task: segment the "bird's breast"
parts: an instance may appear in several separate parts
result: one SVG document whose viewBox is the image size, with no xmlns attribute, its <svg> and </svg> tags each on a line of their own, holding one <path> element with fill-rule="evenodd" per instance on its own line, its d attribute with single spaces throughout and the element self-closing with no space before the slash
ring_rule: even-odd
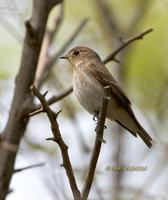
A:
<svg viewBox="0 0 168 200">
<path fill-rule="evenodd" d="M 81 105 L 89 112 L 94 114 L 100 110 L 100 108 L 103 96 L 103 88 L 99 82 L 97 81 L 95 77 L 87 73 L 87 71 L 81 70 L 75 70 L 73 78 L 73 89 L 76 96 Z"/>
</svg>

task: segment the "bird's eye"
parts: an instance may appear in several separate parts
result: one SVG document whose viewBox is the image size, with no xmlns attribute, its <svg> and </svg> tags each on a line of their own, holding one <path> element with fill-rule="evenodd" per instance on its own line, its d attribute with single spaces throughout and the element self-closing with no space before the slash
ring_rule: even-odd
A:
<svg viewBox="0 0 168 200">
<path fill-rule="evenodd" d="M 79 50 L 75 50 L 74 53 L 74 55 L 78 55 L 79 54 Z"/>
</svg>

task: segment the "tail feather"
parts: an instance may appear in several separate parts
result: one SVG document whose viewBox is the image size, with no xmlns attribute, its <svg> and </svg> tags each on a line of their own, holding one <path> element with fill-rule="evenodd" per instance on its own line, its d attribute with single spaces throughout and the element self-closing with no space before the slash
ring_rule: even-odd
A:
<svg viewBox="0 0 168 200">
<path fill-rule="evenodd" d="M 147 146 L 150 148 L 152 147 L 152 139 L 148 133 L 147 133 L 143 127 L 140 127 L 138 131 L 137 132 L 138 134 Z"/>
<path fill-rule="evenodd" d="M 146 145 L 150 148 L 152 147 L 152 138 L 150 136 L 142 126 L 137 122 L 138 127 L 137 129 L 139 130 L 135 131 L 134 131 L 130 129 L 117 120 L 114 120 L 124 128 L 127 129 L 130 133 L 136 137 L 137 137 L 137 133 L 139 137 L 143 140 Z"/>
</svg>

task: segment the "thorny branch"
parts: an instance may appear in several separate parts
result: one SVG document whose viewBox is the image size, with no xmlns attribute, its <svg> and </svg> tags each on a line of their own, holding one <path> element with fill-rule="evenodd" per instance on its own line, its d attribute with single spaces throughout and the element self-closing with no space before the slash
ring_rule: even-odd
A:
<svg viewBox="0 0 168 200">
<path fill-rule="evenodd" d="M 71 93 L 73 89 L 71 88 L 73 87 L 71 87 L 67 89 L 58 95 L 54 95 L 50 98 L 47 100 L 48 105 L 50 105 L 57 102 L 62 99 L 64 98 Z M 34 106 L 34 108 L 32 108 L 31 112 L 27 115 L 30 117 L 36 115 L 42 112 L 44 112 L 43 107 L 42 109 L 41 104 Z"/>
<path fill-rule="evenodd" d="M 77 186 L 75 178 L 70 160 L 68 153 L 68 148 L 66 144 L 64 142 L 61 135 L 57 121 L 58 114 L 61 112 L 56 113 L 50 109 L 50 108 L 45 98 L 46 92 L 43 96 L 35 87 L 32 87 L 32 91 L 34 95 L 38 98 L 42 105 L 48 117 L 51 124 L 51 129 L 53 134 L 53 138 L 49 139 L 54 141 L 59 145 L 61 152 L 63 161 L 63 165 L 66 171 L 67 176 L 69 181 L 74 198 L 75 199 L 80 199 L 80 193 Z"/>
<path fill-rule="evenodd" d="M 100 110 L 98 124 L 96 130 L 96 136 L 95 143 L 93 151 L 91 158 L 89 167 L 85 183 L 83 189 L 82 194 L 82 198 L 80 192 L 78 189 L 73 171 L 71 163 L 69 157 L 68 152 L 68 148 L 67 146 L 64 142 L 61 135 L 57 121 L 57 117 L 60 112 L 56 113 L 50 109 L 50 108 L 47 101 L 46 101 L 45 97 L 47 93 L 46 92 L 43 96 L 35 87 L 32 87 L 32 91 L 35 96 L 39 99 L 42 105 L 43 109 L 46 113 L 48 117 L 51 124 L 52 134 L 53 132 L 53 138 L 48 138 L 48 140 L 50 140 L 54 141 L 59 145 L 61 152 L 63 160 L 63 165 L 66 171 L 67 176 L 70 184 L 74 199 L 79 199 L 86 200 L 88 196 L 92 185 L 96 167 L 100 152 L 101 146 L 103 141 L 104 123 L 105 125 L 106 111 L 107 111 L 109 96 L 108 98 L 109 91 L 108 93 L 109 87 L 107 86 L 104 93 L 102 105 Z"/>
</svg>

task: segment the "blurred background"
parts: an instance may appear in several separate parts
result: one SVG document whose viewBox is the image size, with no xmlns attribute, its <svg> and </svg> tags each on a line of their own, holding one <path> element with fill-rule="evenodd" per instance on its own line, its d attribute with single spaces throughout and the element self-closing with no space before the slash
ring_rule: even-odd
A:
<svg viewBox="0 0 168 200">
<path fill-rule="evenodd" d="M 41 92 L 49 91 L 47 97 L 59 94 L 72 85 L 72 67 L 65 61 L 57 59 L 74 46 L 83 45 L 91 48 L 98 52 L 103 59 L 118 47 L 125 40 L 150 28 L 155 30 L 140 40 L 136 41 L 120 53 L 117 58 L 121 63 L 111 62 L 106 65 L 122 86 L 125 92 L 130 99 L 137 118 L 154 139 L 155 144 L 152 149 L 148 149 L 141 140 L 137 139 L 114 123 L 107 121 L 104 138 L 107 144 L 103 144 L 92 189 L 88 199 L 134 199 L 168 199 L 168 169 L 167 165 L 168 153 L 167 121 L 168 115 L 167 103 L 168 99 L 168 58 L 167 54 L 168 48 L 168 30 L 167 26 L 168 14 L 168 0 L 95 0 L 91 1 L 87 0 L 74 1 L 70 0 L 65 0 L 64 3 L 52 10 L 48 23 L 48 30 L 51 30 L 57 21 L 57 28 L 47 52 L 48 58 L 55 56 L 54 66 L 45 74 L 45 80 L 41 86 Z M 17 157 L 16 168 L 19 168 L 39 163 L 45 163 L 44 166 L 24 171 L 13 176 L 11 187 L 11 192 L 6 200 L 37 200 L 72 199 L 71 193 L 65 172 L 61 165 L 62 161 L 59 149 L 56 144 L 45 139 L 52 136 L 49 122 L 44 113 L 31 117 Z M 0 0 L 0 106 L 0 132 L 5 127 L 15 84 L 15 78 L 19 68 L 25 31 L 23 22 L 31 16 L 32 2 L 29 0 Z M 72 93 L 51 107 L 56 111 L 62 108 L 62 112 L 59 116 L 58 121 L 62 135 L 69 148 L 69 153 L 80 190 L 82 188 L 84 179 L 95 137 L 95 123 L 90 115 L 80 105 Z"/>
</svg>

